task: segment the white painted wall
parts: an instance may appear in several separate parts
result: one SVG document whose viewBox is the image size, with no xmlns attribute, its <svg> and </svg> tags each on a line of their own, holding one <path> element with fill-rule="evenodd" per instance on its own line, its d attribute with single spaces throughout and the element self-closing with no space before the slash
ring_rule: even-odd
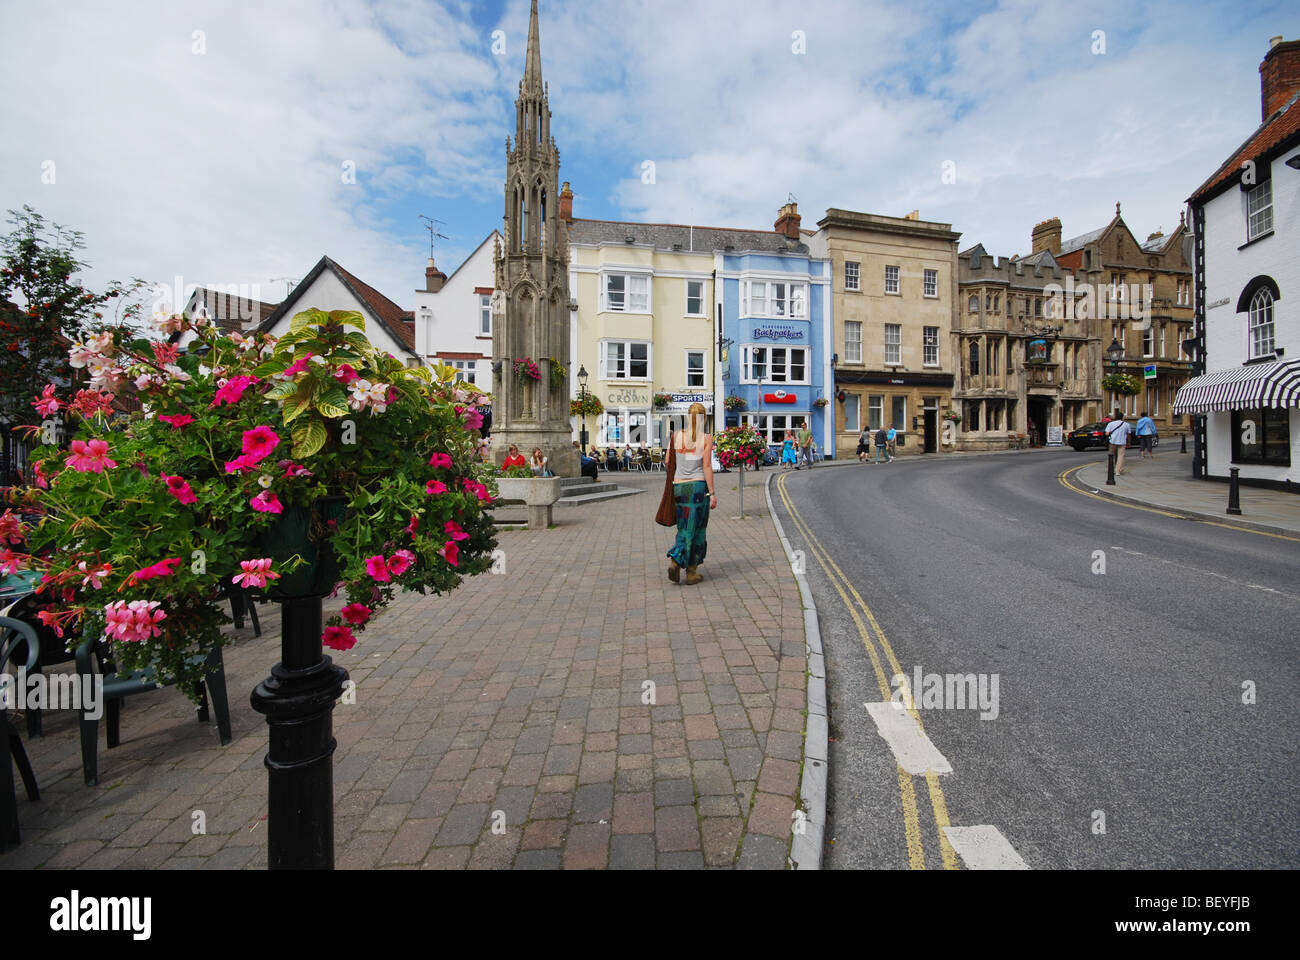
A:
<svg viewBox="0 0 1300 960">
<path fill-rule="evenodd" d="M 1246 191 L 1234 186 L 1203 206 L 1205 233 L 1206 372 L 1238 367 L 1249 358 L 1248 312 L 1236 313 L 1237 302 L 1247 284 L 1256 276 L 1270 275 L 1278 285 L 1280 297 L 1274 304 L 1275 345 L 1284 348 L 1286 360 L 1300 357 L 1300 172 L 1285 165 L 1289 158 L 1300 155 L 1299 147 L 1275 159 L 1272 164 L 1274 234 L 1239 250 L 1247 239 Z M 1207 416 L 1208 472 L 1215 476 L 1226 476 L 1231 465 L 1230 413 Z M 1290 420 L 1293 457 L 1291 467 L 1242 465 L 1240 477 L 1300 482 L 1300 413 L 1293 407 Z M 1208 306 L 1225 299 L 1229 302 L 1218 306 Z"/>
<path fill-rule="evenodd" d="M 493 386 L 491 367 L 493 349 L 491 331 L 485 337 L 479 334 L 479 296 L 474 292 L 476 288 L 492 288 L 494 284 L 494 241 L 501 235 L 494 230 L 449 278 L 441 290 L 436 293 L 419 290 L 415 291 L 416 351 L 426 363 L 434 363 L 439 352 L 480 354 L 475 366 L 475 386 L 490 392 Z"/>
</svg>

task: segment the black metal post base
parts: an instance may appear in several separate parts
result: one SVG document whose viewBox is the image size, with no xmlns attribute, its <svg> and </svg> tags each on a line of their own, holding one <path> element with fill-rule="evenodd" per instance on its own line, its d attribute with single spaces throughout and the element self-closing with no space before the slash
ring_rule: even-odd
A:
<svg viewBox="0 0 1300 960">
<path fill-rule="evenodd" d="M 268 770 L 268 868 L 273 869 L 332 869 L 334 864 L 333 759 L 336 743 L 332 735 L 332 711 L 349 676 L 322 653 L 322 603 L 320 597 L 282 601 L 282 660 L 250 695 L 253 708 L 267 717 L 270 736 L 265 764 Z"/>
<path fill-rule="evenodd" d="M 1226 512 L 1229 515 L 1241 515 L 1239 488 L 1239 468 L 1230 468 L 1230 477 L 1228 506 Z"/>
<path fill-rule="evenodd" d="M 1117 455 L 1113 452 L 1108 452 L 1108 464 L 1106 485 L 1116 485 L 1115 476 L 1115 471 Z"/>
<path fill-rule="evenodd" d="M 1184 432 L 1181 436 L 1180 453 L 1185 455 L 1187 452 L 1186 437 L 1188 436 Z"/>
</svg>

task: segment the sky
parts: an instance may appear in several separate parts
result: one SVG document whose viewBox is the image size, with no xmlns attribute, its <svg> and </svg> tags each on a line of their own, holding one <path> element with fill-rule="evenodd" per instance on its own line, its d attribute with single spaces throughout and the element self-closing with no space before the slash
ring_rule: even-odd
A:
<svg viewBox="0 0 1300 960">
<path fill-rule="evenodd" d="M 1107 224 L 1117 201 L 1138 240 L 1176 227 L 1186 199 L 1260 123 L 1259 66 L 1272 36 L 1300 37 L 1300 5 L 1280 2 L 1156 2 L 781 0 L 540 0 L 541 50 L 563 180 L 572 181 L 577 217 L 768 229 L 791 194 L 809 229 L 832 207 L 951 223 L 964 249 L 980 241 L 994 255 L 1028 254 L 1033 224 L 1058 215 L 1066 239 Z M 55 2 L 0 1 L 0 211 L 29 204 L 48 219 L 85 233 L 86 283 L 99 290 L 111 280 L 241 285 L 274 303 L 325 254 L 409 310 L 422 283 L 431 240 L 420 214 L 440 220 L 434 257 L 449 275 L 502 220 L 505 158 L 527 41 L 528 0 L 350 0 Z"/>
</svg>

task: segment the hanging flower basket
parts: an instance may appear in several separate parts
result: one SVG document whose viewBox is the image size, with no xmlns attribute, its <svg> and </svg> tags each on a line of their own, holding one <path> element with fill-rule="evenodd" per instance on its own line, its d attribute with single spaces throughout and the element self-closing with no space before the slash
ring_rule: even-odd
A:
<svg viewBox="0 0 1300 960">
<path fill-rule="evenodd" d="M 668 406 L 671 401 L 671 396 L 665 393 L 656 393 L 653 398 L 653 404 L 656 409 L 662 409 Z"/>
<path fill-rule="evenodd" d="M 744 410 L 747 406 L 746 402 L 742 397 L 735 395 L 728 395 L 724 400 L 724 408 L 728 411 L 734 412 Z"/>
<path fill-rule="evenodd" d="M 529 357 L 516 358 L 513 362 L 514 374 L 519 383 L 523 384 L 529 381 L 539 382 L 542 378 L 537 364 Z"/>
<path fill-rule="evenodd" d="M 738 426 L 729 427 L 725 431 L 715 434 L 714 441 L 719 462 L 726 468 L 742 465 L 752 467 L 756 466 L 767 450 L 766 440 L 751 425 L 743 424 Z"/>
<path fill-rule="evenodd" d="M 818 408 L 823 408 L 828 405 L 829 401 L 823 397 L 819 397 L 813 401 L 813 405 Z"/>
<path fill-rule="evenodd" d="M 581 398 L 570 400 L 570 416 L 577 417 L 583 416 L 594 417 L 601 415 L 604 411 L 603 404 L 599 398 L 591 394 L 586 394 L 585 399 Z"/>
<path fill-rule="evenodd" d="M 272 570 L 291 570 L 268 584 L 266 592 L 272 600 L 297 599 L 329 595 L 340 580 L 339 557 L 329 538 L 343 520 L 347 502 L 346 497 L 335 496 L 318 499 L 309 507 L 290 506 L 283 509 L 262 536 L 263 553 L 272 559 Z"/>
<path fill-rule="evenodd" d="M 1136 377 L 1128 374 L 1114 373 L 1104 377 L 1101 384 L 1105 390 L 1122 395 L 1135 395 L 1141 392 L 1142 382 Z"/>
<path fill-rule="evenodd" d="M 962 416 L 959 414 L 951 410 L 945 410 L 942 416 L 942 419 L 949 422 L 958 423 L 962 422 Z"/>
<path fill-rule="evenodd" d="M 551 358 L 548 360 L 550 371 L 550 385 L 553 390 L 563 390 L 567 374 L 563 365 L 557 360 Z"/>
</svg>

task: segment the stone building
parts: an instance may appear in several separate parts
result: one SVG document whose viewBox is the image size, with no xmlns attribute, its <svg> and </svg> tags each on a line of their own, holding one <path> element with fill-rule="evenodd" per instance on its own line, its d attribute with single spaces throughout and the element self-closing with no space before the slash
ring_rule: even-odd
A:
<svg viewBox="0 0 1300 960">
<path fill-rule="evenodd" d="M 506 143 L 504 243 L 495 253 L 493 337 L 493 458 L 500 467 L 512 443 L 527 451 L 540 446 L 558 477 L 579 476 L 579 452 L 572 447 L 569 413 L 570 353 L 570 301 L 568 275 L 567 226 L 559 214 L 559 152 L 551 135 L 548 91 L 542 80 L 537 0 L 532 1 L 525 71 L 516 102 L 516 137 Z M 531 362 L 541 375 L 538 380 L 516 372 L 516 361 L 525 372 Z"/>
<path fill-rule="evenodd" d="M 1050 220 L 1034 229 L 1034 252 L 1026 258 L 992 257 L 981 243 L 958 254 L 958 319 L 952 337 L 956 375 L 952 411 L 959 417 L 954 444 L 961 449 L 1005 449 L 1022 434 L 1032 442 L 1045 443 L 1051 426 L 1069 430 L 1089 421 L 1101 399 L 1097 372 L 1100 347 L 1087 322 L 1065 315 L 1061 295 L 1070 272 L 1057 262 L 1047 241 L 1054 226 L 1057 245 L 1060 237 L 1060 220 Z"/>
<path fill-rule="evenodd" d="M 903 455 L 939 451 L 942 438 L 941 411 L 950 406 L 954 365 L 951 342 L 957 284 L 957 242 L 960 236 L 948 223 L 921 221 L 915 211 L 902 219 L 831 208 L 807 241 L 811 257 L 830 259 L 833 339 L 834 401 L 837 457 L 853 457 L 861 429 L 892 425 L 899 429 L 898 452 Z"/>
</svg>

